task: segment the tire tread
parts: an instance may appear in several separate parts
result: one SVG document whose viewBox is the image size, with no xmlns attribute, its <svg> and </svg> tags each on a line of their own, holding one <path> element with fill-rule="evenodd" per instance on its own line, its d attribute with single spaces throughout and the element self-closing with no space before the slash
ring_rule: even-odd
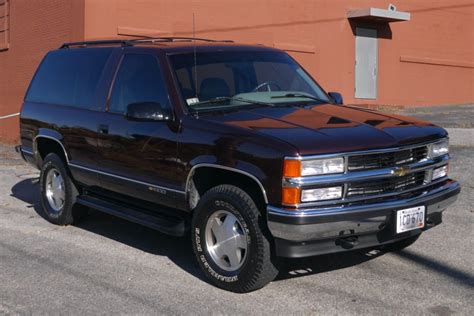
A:
<svg viewBox="0 0 474 316">
<path fill-rule="evenodd" d="M 265 234 L 265 227 L 262 227 L 263 220 L 262 216 L 251 196 L 241 189 L 235 186 L 226 184 L 214 187 L 204 194 L 200 202 L 205 203 L 216 195 L 224 195 L 238 204 L 242 204 L 246 205 L 245 210 L 239 210 L 246 213 L 256 224 L 260 231 L 257 234 L 257 248 L 262 250 L 262 254 L 258 256 L 256 262 L 254 263 L 255 267 L 254 273 L 248 281 L 238 286 L 234 286 L 231 290 L 238 293 L 244 293 L 253 291 L 263 287 L 274 279 L 278 273 L 278 271 L 272 262 L 271 245 L 269 236 Z"/>
</svg>

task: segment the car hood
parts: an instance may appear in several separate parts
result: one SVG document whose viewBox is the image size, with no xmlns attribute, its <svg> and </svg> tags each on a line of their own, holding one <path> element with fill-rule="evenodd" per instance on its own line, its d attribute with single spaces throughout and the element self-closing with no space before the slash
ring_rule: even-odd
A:
<svg viewBox="0 0 474 316">
<path fill-rule="evenodd" d="M 297 106 L 281 107 L 267 107 L 244 110 L 208 114 L 201 116 L 201 119 L 207 120 L 240 128 L 252 130 L 256 133 L 266 135 L 292 144 L 300 155 L 335 153 L 352 151 L 387 148 L 424 142 L 437 139 L 447 135 L 445 130 L 433 124 L 412 118 L 395 115 L 379 113 L 375 111 L 354 107 L 327 104 L 302 107 Z"/>
</svg>

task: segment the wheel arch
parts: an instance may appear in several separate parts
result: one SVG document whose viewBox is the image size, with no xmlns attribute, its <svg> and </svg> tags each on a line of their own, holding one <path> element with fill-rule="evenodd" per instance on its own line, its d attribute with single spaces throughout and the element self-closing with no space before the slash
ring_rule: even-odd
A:
<svg viewBox="0 0 474 316">
<path fill-rule="evenodd" d="M 40 167 L 45 158 L 48 153 L 55 153 L 62 158 L 66 165 L 69 163 L 69 157 L 67 153 L 66 149 L 62 141 L 62 136 L 58 135 L 54 135 L 58 132 L 51 131 L 55 133 L 51 134 L 41 133 L 36 136 L 33 141 L 33 148 L 35 155 L 35 159 L 38 167 Z"/>
<path fill-rule="evenodd" d="M 268 199 L 266 191 L 260 179 L 252 173 L 240 169 L 209 163 L 200 163 L 193 166 L 188 174 L 185 187 L 188 206 L 192 210 L 196 207 L 202 194 L 209 189 L 220 184 L 226 184 L 235 185 L 241 188 L 253 198 L 257 204 L 268 205 Z M 207 179 L 204 181 L 195 181 L 195 175 L 201 176 L 197 179 Z M 260 207 L 264 205 L 256 205 Z"/>
</svg>

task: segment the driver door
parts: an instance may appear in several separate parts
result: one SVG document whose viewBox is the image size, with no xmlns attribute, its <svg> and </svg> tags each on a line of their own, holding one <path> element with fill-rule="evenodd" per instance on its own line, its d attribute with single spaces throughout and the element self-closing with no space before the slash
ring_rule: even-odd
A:
<svg viewBox="0 0 474 316">
<path fill-rule="evenodd" d="M 115 196 L 122 196 L 128 202 L 144 200 L 175 208 L 177 198 L 182 198 L 184 193 L 175 177 L 177 167 L 177 143 L 178 123 L 174 121 L 165 81 L 162 75 L 158 59 L 154 54 L 140 53 L 126 53 L 123 56 L 114 81 L 109 100 L 107 119 L 98 126 L 99 132 L 98 148 L 99 152 L 100 179 L 102 187 Z M 159 104 L 168 119 L 153 121 L 141 121 L 126 117 L 127 106 L 134 103 L 150 103 Z"/>
</svg>

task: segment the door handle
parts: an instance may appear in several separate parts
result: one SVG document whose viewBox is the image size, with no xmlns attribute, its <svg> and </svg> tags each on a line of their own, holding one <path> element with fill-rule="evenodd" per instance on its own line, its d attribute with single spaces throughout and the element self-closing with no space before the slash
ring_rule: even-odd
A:
<svg viewBox="0 0 474 316">
<path fill-rule="evenodd" d="M 98 132 L 101 134 L 108 134 L 109 129 L 108 125 L 100 124 L 98 127 Z"/>
</svg>

